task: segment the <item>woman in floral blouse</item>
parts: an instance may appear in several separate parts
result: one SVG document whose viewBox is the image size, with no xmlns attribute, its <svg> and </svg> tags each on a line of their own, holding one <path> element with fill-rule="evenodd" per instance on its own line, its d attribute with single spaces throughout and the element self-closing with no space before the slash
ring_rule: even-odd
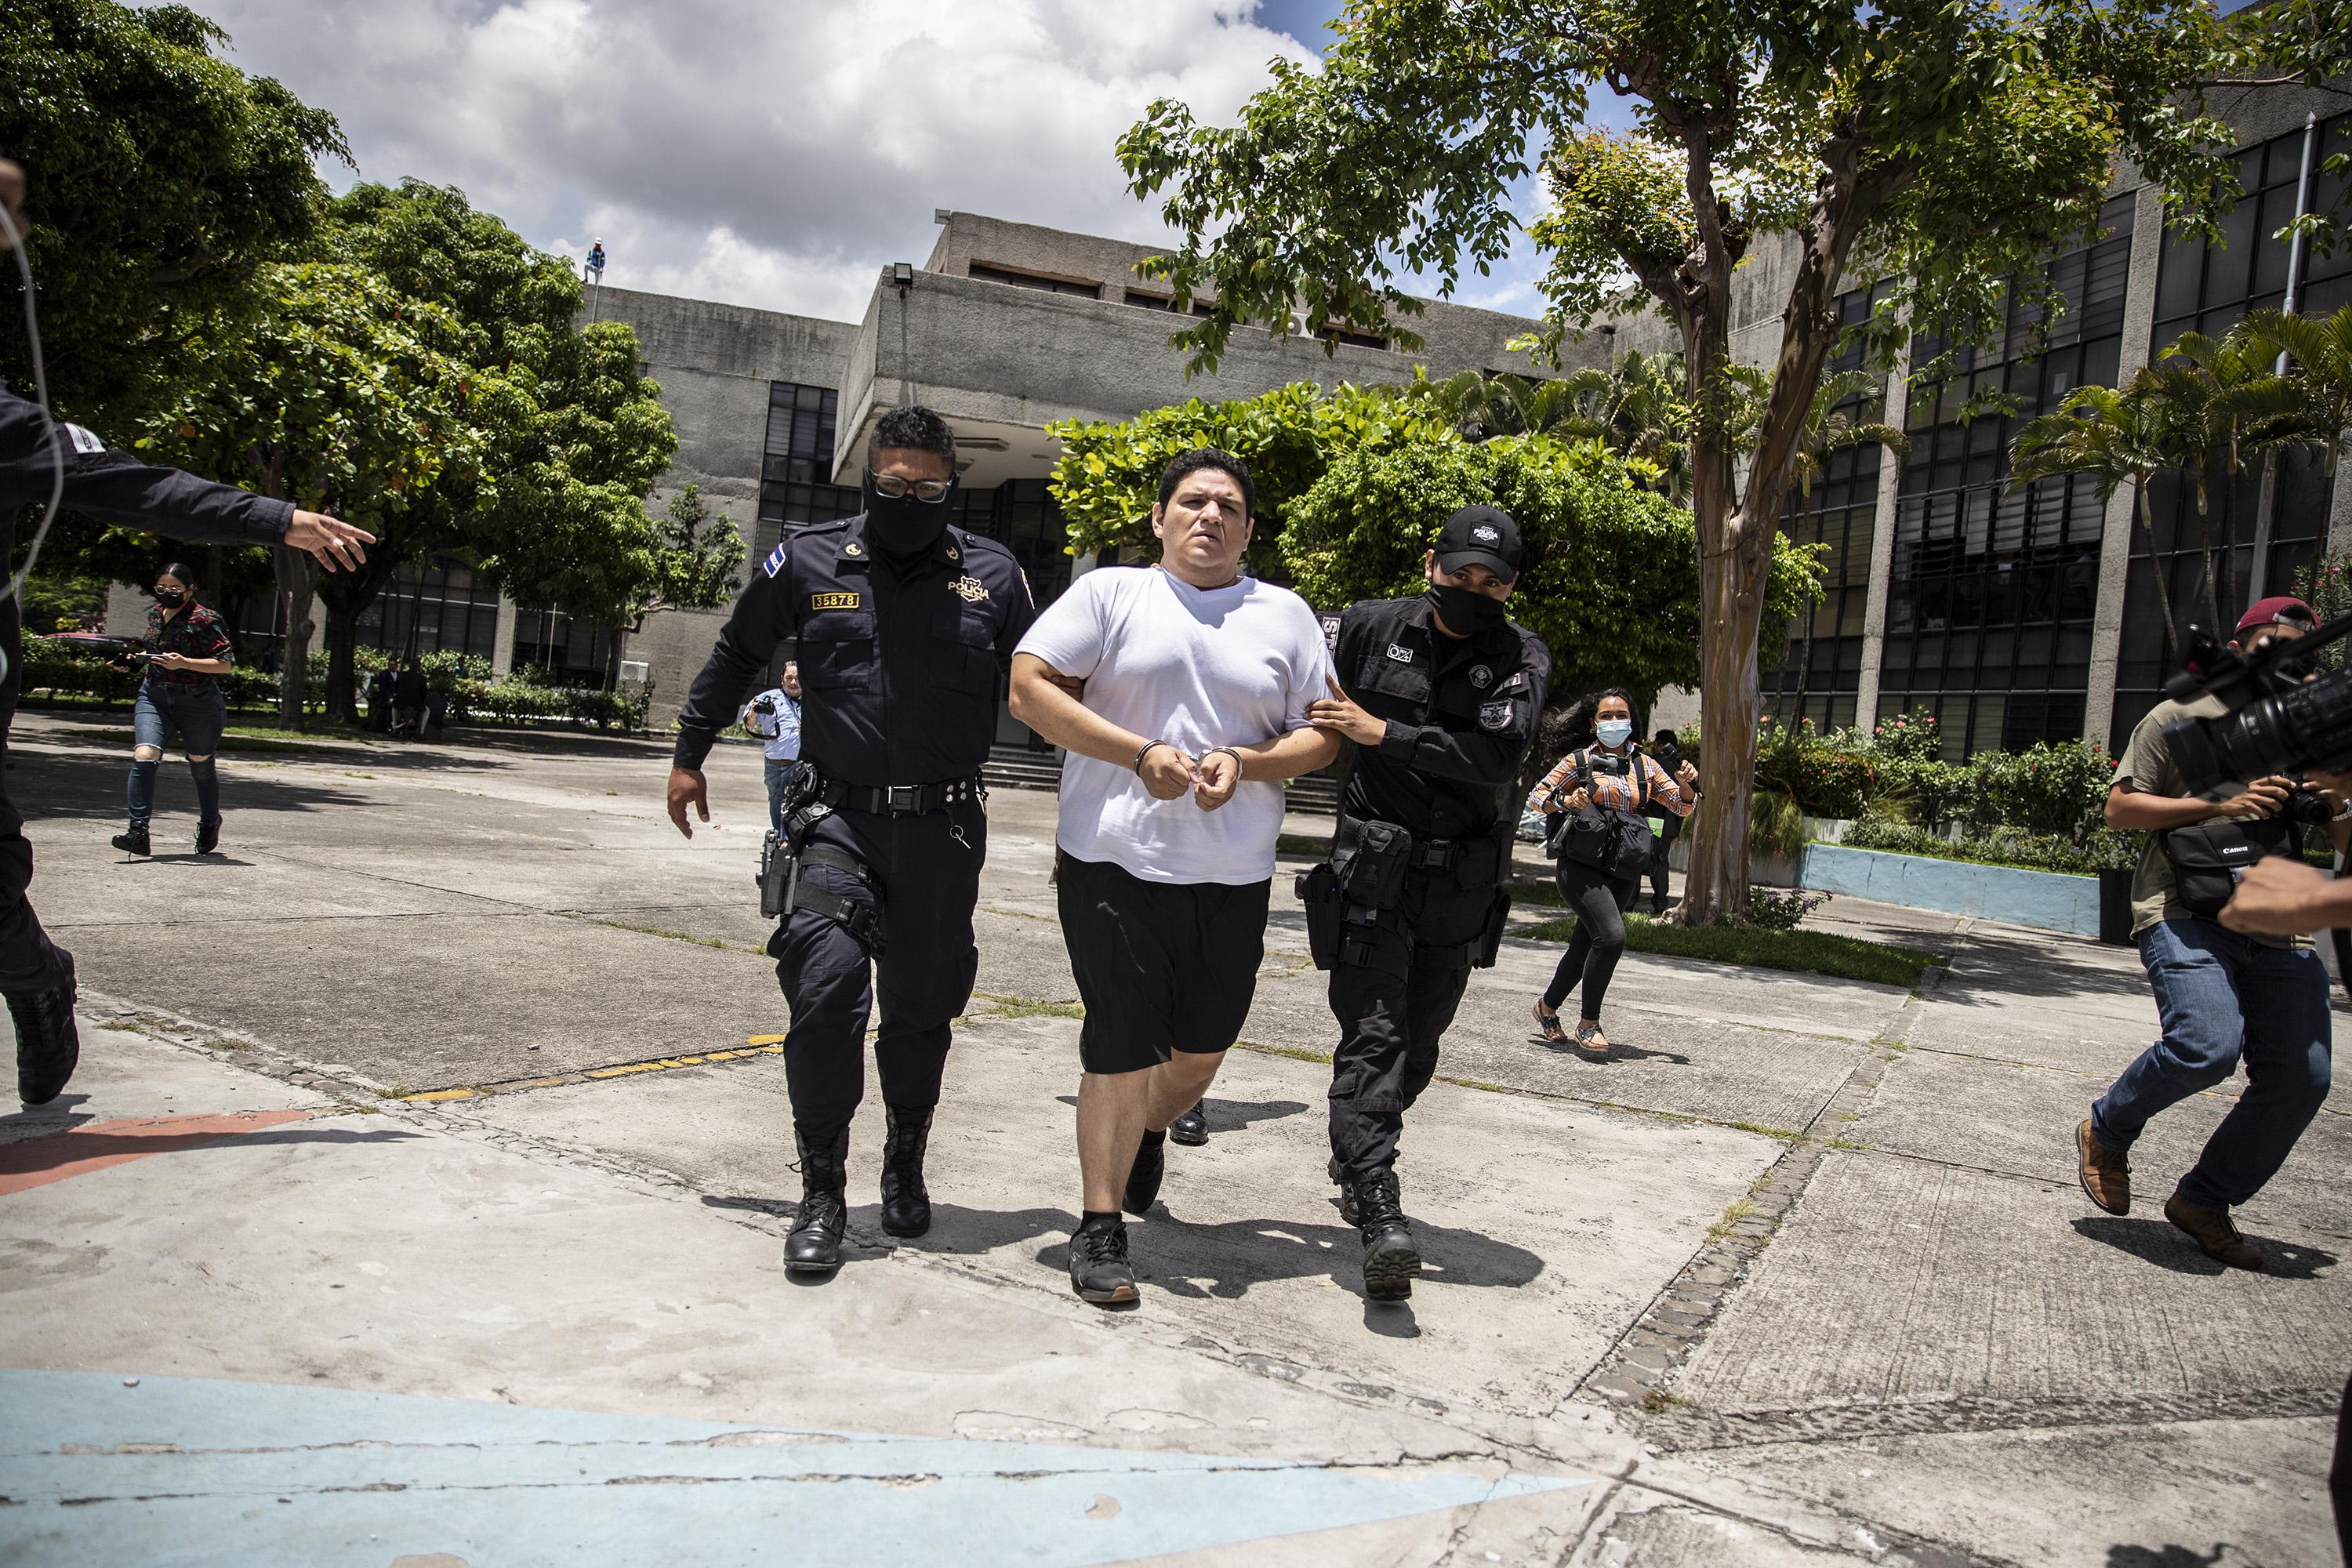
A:
<svg viewBox="0 0 2352 1568">
<path fill-rule="evenodd" d="M 1638 728 L 1630 696 L 1612 687 L 1583 703 L 1593 741 L 1567 753 L 1530 793 L 1529 808 L 1550 815 L 1595 804 L 1605 810 L 1641 815 L 1654 807 L 1685 817 L 1696 806 L 1696 768 L 1685 761 L 1675 775 L 1632 741 Z M 1558 886 L 1578 921 L 1571 942 L 1544 995 L 1534 1004 L 1534 1016 L 1548 1040 L 1565 1039 L 1557 1010 L 1571 990 L 1582 984 L 1580 1018 L 1573 1036 L 1579 1049 L 1597 1058 L 1611 1047 L 1598 1023 L 1605 992 L 1627 941 L 1622 918 L 1639 886 L 1638 876 L 1615 877 L 1562 856 L 1558 862 Z"/>
<path fill-rule="evenodd" d="M 194 573 L 176 562 L 163 567 L 156 577 L 143 642 L 149 658 L 134 705 L 134 752 L 127 789 L 129 830 L 111 838 L 113 846 L 137 857 L 151 854 L 150 826 L 157 774 L 166 744 L 176 731 L 184 751 L 200 805 L 195 852 L 207 855 L 216 847 L 222 823 L 215 758 L 226 721 L 225 698 L 216 678 L 234 668 L 233 647 L 217 616 L 194 600 Z"/>
</svg>

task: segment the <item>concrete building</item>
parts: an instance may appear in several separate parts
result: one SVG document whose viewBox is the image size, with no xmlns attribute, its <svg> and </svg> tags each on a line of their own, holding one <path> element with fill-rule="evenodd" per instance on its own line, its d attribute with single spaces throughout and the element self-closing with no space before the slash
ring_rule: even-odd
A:
<svg viewBox="0 0 2352 1568">
<path fill-rule="evenodd" d="M 2189 330 L 2218 334 L 2258 305 L 2324 314 L 2352 299 L 2352 247 L 2319 257 L 2306 237 L 2277 238 L 2300 212 L 2352 219 L 2345 179 L 2324 167 L 2349 122 L 2340 96 L 2289 88 L 2250 91 L 2233 111 L 2247 200 L 2229 217 L 2222 247 L 2166 231 L 2160 193 L 2126 167 L 2114 182 L 2097 240 L 2049 263 L 2066 306 L 2038 341 L 2039 312 L 2016 303 L 2002 338 L 1940 384 L 1910 388 L 1901 369 L 1884 383 L 1883 416 L 1910 437 L 1906 460 L 1872 447 L 1840 453 L 1789 510 L 1791 533 L 1829 546 L 1827 590 L 1765 672 L 1767 707 L 1785 718 L 1852 725 L 1924 705 L 1938 712 L 1951 755 L 2082 735 L 2117 744 L 2157 698 L 2168 669 L 2160 580 L 2180 626 L 2210 621 L 2203 534 L 2225 511 L 2217 488 L 2205 515 L 2174 477 L 2152 486 L 2153 531 L 2136 526 L 2129 489 L 2105 499 L 2084 478 L 2008 489 L 2008 447 L 2021 425 L 2085 383 L 2118 384 Z M 1059 450 L 1044 427 L 1060 418 L 1119 419 L 1173 402 L 1251 396 L 1288 381 L 1380 383 L 1477 369 L 1535 373 L 1507 343 L 1535 323 L 1518 317 L 1432 301 L 1417 353 L 1332 330 L 1281 341 L 1244 330 L 1213 374 L 1190 378 L 1170 347 L 1169 291 L 1138 269 L 1153 247 L 945 210 L 928 260 L 881 266 L 859 321 L 837 321 L 602 287 L 589 311 L 632 324 L 676 424 L 680 450 L 653 504 L 693 483 L 745 532 L 749 560 L 762 559 L 787 528 L 853 512 L 866 436 L 887 407 L 921 402 L 950 419 L 961 447 L 961 523 L 1008 543 L 1045 600 L 1092 562 L 1073 559 L 1046 480 Z M 370 642 L 449 647 L 601 679 L 610 634 L 552 611 L 519 609 L 455 563 L 405 569 L 362 628 Z M 2231 506 L 2237 532 L 2214 593 L 2224 620 L 2321 554 L 2352 550 L 2352 463 L 2329 479 L 2309 457 L 2293 454 L 2242 475 Z M 625 677 L 651 682 L 653 723 L 668 723 L 716 637 L 722 612 L 658 615 L 621 649 Z M 1735 351 L 1759 364 L 1776 353 L 1792 249 L 1755 255 L 1736 283 Z M 1663 320 L 1645 314 L 1622 318 L 1572 350 L 1587 363 L 1677 347 Z M 2018 398 L 2014 415 L 1962 420 L 1961 404 L 1987 387 Z M 1696 697 L 1671 692 L 1658 703 L 1662 723 L 1696 716 Z M 1867 314 L 1874 291 L 1857 288 L 1838 301 L 1849 321 Z M 1006 719 L 1002 740 L 1029 738 Z"/>
</svg>

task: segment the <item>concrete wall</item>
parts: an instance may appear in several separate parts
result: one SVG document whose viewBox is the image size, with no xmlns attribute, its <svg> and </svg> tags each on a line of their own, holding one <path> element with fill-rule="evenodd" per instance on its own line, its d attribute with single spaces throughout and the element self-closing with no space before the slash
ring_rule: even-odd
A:
<svg viewBox="0 0 2352 1568">
<path fill-rule="evenodd" d="M 771 384 L 775 380 L 838 387 L 856 330 L 847 323 L 606 287 L 591 307 L 600 320 L 625 321 L 636 330 L 646 373 L 659 384 L 678 437 L 678 454 L 647 504 L 657 511 L 689 483 L 698 486 L 707 502 L 734 521 L 750 549 L 756 525 Z M 657 729 L 673 720 L 688 686 L 709 654 L 725 611 L 658 614 L 626 642 L 625 658 L 647 662 L 654 685 L 653 722 Z"/>
</svg>

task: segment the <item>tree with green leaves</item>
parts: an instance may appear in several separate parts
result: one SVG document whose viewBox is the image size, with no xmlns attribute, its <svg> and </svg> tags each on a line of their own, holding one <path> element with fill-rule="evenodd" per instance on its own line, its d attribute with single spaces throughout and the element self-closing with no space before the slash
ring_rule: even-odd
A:
<svg viewBox="0 0 2352 1568">
<path fill-rule="evenodd" d="M 383 540 L 404 529 L 412 512 L 431 508 L 441 486 L 476 490 L 485 453 L 476 410 L 502 397 L 503 390 L 468 361 L 469 335 L 452 314 L 402 295 L 373 272 L 352 266 L 305 263 L 267 267 L 257 276 L 257 305 L 233 317 L 221 317 L 195 342 L 208 366 L 203 384 L 166 406 L 135 445 L 165 459 L 261 493 L 359 522 Z M 320 576 L 316 563 L 300 551 L 272 550 L 283 633 L 280 713 L 290 727 L 303 724 L 312 606 Z"/>
<path fill-rule="evenodd" d="M 2219 632 L 2232 623 L 2239 600 L 2237 576 L 2239 491 L 2246 473 L 2269 454 L 2298 438 L 2304 409 L 2301 393 L 2277 368 L 2273 355 L 2254 336 L 2235 329 L 2218 341 L 2198 332 L 2189 332 L 2167 348 L 2153 369 L 2173 432 L 2179 468 L 2193 488 L 2200 537 L 2199 547 L 2208 627 Z"/>
<path fill-rule="evenodd" d="M 2324 317 L 2290 316 L 2273 309 L 2253 310 L 2234 330 L 2263 348 L 2282 357 L 2288 367 L 2289 384 L 2295 395 L 2297 438 L 2318 450 L 2325 473 L 2333 478 L 2341 457 L 2352 452 L 2352 303 Z"/>
<path fill-rule="evenodd" d="M 1893 280 L 1865 334 L 1882 368 L 1914 332 L 1960 347 L 1991 335 L 2011 277 L 2038 277 L 2040 258 L 2088 237 L 2120 156 L 2167 189 L 2178 217 L 2199 223 L 2228 174 L 2226 128 L 2201 111 L 2196 85 L 2214 71 L 2214 22 L 2199 0 L 2051 0 L 2019 9 L 1983 0 L 1847 6 L 1783 1 L 1352 0 L 1319 70 L 1284 62 L 1232 128 L 1202 126 L 1181 102 L 1155 102 L 1118 146 L 1136 195 L 1159 198 L 1180 243 L 1146 268 L 1171 284 L 1179 309 L 1214 302 L 1172 339 L 1205 367 L 1244 321 L 1334 321 L 1418 348 L 1408 277 L 1433 278 L 1442 293 L 1502 260 L 1523 233 L 1548 253 L 1549 342 L 1624 304 L 1627 276 L 1678 333 L 1693 417 L 1689 447 L 1700 583 L 1704 773 L 1717 784 L 1695 827 L 1687 918 L 1710 921 L 1745 910 L 1748 809 L 1759 705 L 1757 650 L 1778 531 L 1816 391 L 1843 335 L 1834 301 L 1851 276 Z M 1767 253 L 1788 262 L 1783 328 L 1752 459 L 1739 474 L 1728 377 L 1734 271 Z M 1552 206 L 1539 216 L 1513 210 L 1514 188 L 1539 167 Z M 1630 110 L 1631 131 L 1609 130 L 1592 112 L 1601 92 Z"/>
<path fill-rule="evenodd" d="M 742 534 L 725 511 L 709 507 L 697 485 L 689 484 L 671 499 L 651 541 L 636 595 L 599 616 L 623 634 L 635 634 L 652 614 L 667 611 L 717 608 L 730 604 L 740 587 L 739 573 L 746 552 Z M 613 637 L 607 662 L 606 688 L 616 688 L 624 637 Z"/>
<path fill-rule="evenodd" d="M 400 567 L 446 552 L 470 560 L 513 597 L 533 604 L 564 603 L 581 613 L 612 618 L 649 593 L 661 568 L 659 531 L 643 503 L 677 449 L 675 435 L 656 384 L 642 375 L 635 331 L 623 322 L 577 327 L 582 286 L 569 262 L 532 248 L 495 216 L 474 208 L 461 191 L 412 180 L 394 187 L 361 184 L 332 204 L 320 237 L 327 248 L 378 273 L 400 294 L 447 312 L 465 331 L 463 355 L 482 392 L 467 405 L 484 457 L 386 521 L 365 568 L 321 584 L 329 612 L 329 712 L 355 719 L 357 621 Z"/>
<path fill-rule="evenodd" d="M 1063 447 L 1052 478 L 1074 554 L 1116 548 L 1157 552 L 1149 519 L 1160 474 L 1170 458 L 1187 449 L 1210 446 L 1231 452 L 1249 464 L 1256 493 L 1255 531 L 1247 559 L 1255 571 L 1281 560 L 1279 540 L 1292 502 L 1316 483 L 1337 453 L 1463 440 L 1444 412 L 1394 387 L 1360 388 L 1345 383 L 1327 393 L 1312 382 L 1297 382 L 1250 398 L 1210 404 L 1200 399 L 1154 409 L 1125 421 L 1061 421 L 1046 427 Z"/>
<path fill-rule="evenodd" d="M 204 365 L 196 348 L 214 315 L 243 309 L 257 268 L 283 258 L 310 235 L 323 188 L 312 167 L 320 156 L 349 157 L 333 116 L 305 105 L 274 79 L 249 78 L 221 57 L 227 35 L 195 11 L 173 4 L 140 10 L 108 0 L 11 0 L 0 15 L 0 150 L 26 168 L 27 253 L 37 271 L 49 391 L 59 414 L 122 437 Z M 27 344 L 15 332 L 0 334 L 0 377 L 28 386 Z M 18 316 L 21 284 L 13 268 L 0 269 L 0 315 Z"/>
</svg>

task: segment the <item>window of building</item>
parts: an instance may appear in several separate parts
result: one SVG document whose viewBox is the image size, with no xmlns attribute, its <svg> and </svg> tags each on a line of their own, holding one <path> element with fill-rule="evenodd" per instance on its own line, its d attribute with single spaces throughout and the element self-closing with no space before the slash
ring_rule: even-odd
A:
<svg viewBox="0 0 2352 1568">
<path fill-rule="evenodd" d="M 1347 345 L 1384 351 L 1390 348 L 1390 341 L 1383 336 L 1356 331 L 1340 325 L 1328 323 L 1316 331 L 1314 335 L 1320 340 Z"/>
<path fill-rule="evenodd" d="M 1765 672 L 1766 709 L 1787 724 L 1809 717 L 1822 729 L 1855 724 L 1882 447 L 1874 444 L 1846 448 L 1827 457 L 1808 494 L 1792 489 L 1782 528 L 1796 543 L 1827 544 L 1822 596 L 1793 620 L 1777 668 Z M 1862 323 L 1890 286 L 1882 284 L 1872 289 L 1849 291 L 1835 301 L 1842 327 Z M 1838 407 L 1857 421 L 1883 417 L 1884 393 L 1851 398 Z M 1829 374 L 1857 368 L 1863 360 L 1858 342 L 1834 358 Z"/>
<path fill-rule="evenodd" d="M 772 383 L 758 519 L 753 536 L 753 560 L 765 559 L 787 528 L 851 515 L 861 510 L 858 489 L 833 485 L 837 405 L 835 389 L 783 382 Z"/>
<path fill-rule="evenodd" d="M 555 608 L 519 608 L 511 665 L 516 668 L 533 668 L 552 684 L 601 688 L 604 684 L 607 664 L 612 649 L 612 630 L 600 623 Z"/>
<path fill-rule="evenodd" d="M 1162 311 L 1173 312 L 1175 309 L 1173 297 L 1129 288 L 1124 291 L 1123 302 L 1129 306 Z M 1191 315 L 1205 317 L 1212 313 L 1212 306 L 1196 299 L 1190 307 Z"/>
<path fill-rule="evenodd" d="M 1097 300 L 1101 298 L 1102 287 L 1099 283 L 1029 272 L 974 260 L 968 264 L 968 276 L 973 279 L 1055 293 Z"/>
<path fill-rule="evenodd" d="M 2019 492 L 2007 489 L 2010 445 L 2020 427 L 2086 383 L 2116 384 L 2130 255 L 2132 195 L 2110 199 L 2099 220 L 2104 238 L 2053 260 L 2047 274 L 2064 300 L 2037 353 L 2036 331 L 2046 321 L 2039 306 L 2013 290 L 2002 341 L 1990 350 L 1965 352 L 1948 380 L 1913 387 L 1906 426 L 1914 445 L 1900 486 L 1885 632 L 1878 715 L 1925 706 L 1937 712 L 1948 757 L 2081 736 L 2105 507 L 2094 484 L 2082 477 L 2047 480 Z M 1960 421 L 1959 411 L 1971 395 L 1988 389 L 2016 398 L 2016 412 Z"/>
<path fill-rule="evenodd" d="M 359 645 L 406 655 L 447 649 L 487 659 L 495 656 L 499 591 L 464 564 L 443 557 L 425 562 L 402 564 L 357 621 Z"/>
<path fill-rule="evenodd" d="M 2193 625 L 2226 630 L 2246 602 L 2284 590 L 2325 545 L 2332 486 L 2314 453 L 2296 447 L 2247 467 L 2231 488 L 2216 476 L 2208 480 L 2206 510 L 2200 512 L 2194 486 L 2168 472 L 2148 488 L 2156 554 L 2144 528 L 2134 527 L 2110 743 L 2119 748 L 2178 668 L 2179 648 L 2169 649 L 2157 585 L 2161 574 L 2179 637 Z M 2299 193 L 2308 190 L 2307 209 L 2352 219 L 2346 174 L 2325 167 L 2352 120 L 2350 113 L 2320 122 L 2309 140 L 2302 128 L 2240 152 L 2237 169 L 2246 197 L 2221 223 L 2223 245 L 2178 232 L 2168 236 L 2158 272 L 2152 345 L 2157 354 L 2189 331 L 2218 338 L 2253 309 L 2284 309 L 2291 269 L 2295 275 L 2297 314 L 2323 316 L 2352 300 L 2352 247 L 2316 256 L 2305 237 L 2276 238 L 2295 215 Z"/>
</svg>

